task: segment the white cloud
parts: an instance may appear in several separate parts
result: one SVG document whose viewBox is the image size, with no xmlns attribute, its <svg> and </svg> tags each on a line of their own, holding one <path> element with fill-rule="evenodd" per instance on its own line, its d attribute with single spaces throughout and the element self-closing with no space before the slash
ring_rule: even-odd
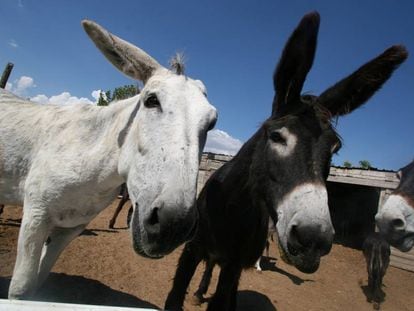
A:
<svg viewBox="0 0 414 311">
<path fill-rule="evenodd" d="M 9 40 L 8 44 L 10 44 L 8 45 L 14 48 L 18 48 L 19 46 L 15 40 L 14 39 L 10 39 L 12 40 Z"/>
<path fill-rule="evenodd" d="M 40 94 L 30 98 L 31 101 L 36 102 L 42 104 L 47 104 L 49 100 L 49 99 L 46 95 Z"/>
<path fill-rule="evenodd" d="M 36 102 L 42 104 L 66 105 L 81 104 L 79 103 L 86 104 L 94 104 L 96 103 L 87 98 L 83 97 L 79 98 L 75 96 L 73 96 L 68 92 L 63 92 L 60 94 L 49 97 L 43 94 L 37 95 L 33 97 L 30 98 L 31 101 Z"/>
<path fill-rule="evenodd" d="M 28 89 L 36 87 L 33 78 L 26 76 L 21 76 L 21 77 L 13 82 L 14 83 L 8 82 L 6 85 L 6 89 L 15 94 L 20 96 L 25 97 L 26 92 Z"/>
<path fill-rule="evenodd" d="M 34 82 L 33 78 L 26 76 L 22 76 L 17 82 L 17 89 L 23 91 L 27 89 L 32 87 L 36 87 L 36 85 L 34 83 Z"/>
<path fill-rule="evenodd" d="M 238 139 L 234 138 L 227 133 L 223 131 L 218 129 L 214 129 L 209 132 L 208 133 L 206 144 L 204 150 L 205 151 L 211 152 L 219 154 L 235 155 L 239 150 L 243 143 Z"/>
<path fill-rule="evenodd" d="M 95 99 L 94 101 L 84 97 L 79 98 L 75 96 L 73 96 L 68 92 L 62 92 L 61 94 L 55 95 L 49 97 L 43 94 L 39 94 L 29 97 L 31 101 L 43 104 L 68 105 L 81 103 L 90 104 L 96 104 L 97 100 L 99 97 L 100 90 L 96 90 L 91 93 L 91 96 Z M 27 93 L 29 89 L 37 87 L 33 78 L 27 76 L 23 76 L 16 80 L 12 83 L 8 82 L 5 89 L 21 97 L 28 98 Z"/>
<path fill-rule="evenodd" d="M 101 92 L 103 93 L 104 99 L 106 99 L 105 93 L 103 92 L 101 91 L 103 90 L 96 90 L 92 91 L 91 95 L 95 100 L 96 103 L 99 99 Z"/>
<path fill-rule="evenodd" d="M 96 104 L 98 99 L 99 99 L 100 90 L 94 90 L 91 94 L 91 95 L 95 100 L 93 101 L 87 98 L 83 97 L 78 98 L 80 97 L 73 96 L 68 92 L 63 92 L 60 94 L 49 97 L 43 94 L 40 94 L 30 98 L 31 101 L 36 102 L 42 104 L 67 105 L 80 104 Z"/>
</svg>

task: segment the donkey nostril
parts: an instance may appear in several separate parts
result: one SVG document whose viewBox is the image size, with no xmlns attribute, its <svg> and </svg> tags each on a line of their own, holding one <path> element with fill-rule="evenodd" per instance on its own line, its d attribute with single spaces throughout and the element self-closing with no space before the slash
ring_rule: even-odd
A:
<svg viewBox="0 0 414 311">
<path fill-rule="evenodd" d="M 292 242 L 298 246 L 305 248 L 310 247 L 312 243 L 312 240 L 310 235 L 306 233 L 306 231 L 295 225 L 291 227 L 291 234 Z"/>
<path fill-rule="evenodd" d="M 157 224 L 159 223 L 159 219 L 158 214 L 159 208 L 157 207 L 155 207 L 152 212 L 150 217 L 148 221 L 148 224 L 152 226 Z"/>
<path fill-rule="evenodd" d="M 152 235 L 156 235 L 160 234 L 160 230 L 161 230 L 159 214 L 160 210 L 158 207 L 156 207 L 152 209 L 151 213 L 144 223 L 145 228 L 148 234 Z"/>
<path fill-rule="evenodd" d="M 404 229 L 405 225 L 405 223 L 402 219 L 398 218 L 393 220 L 392 221 L 392 225 L 394 229 Z"/>
<path fill-rule="evenodd" d="M 310 226 L 306 225 L 295 225 L 291 227 L 290 235 L 289 236 L 288 247 L 290 246 L 289 252 L 293 255 L 298 253 L 311 252 L 317 252 L 322 255 L 328 254 L 332 246 L 333 236 L 333 232 L 328 230 L 324 230 L 320 225 L 314 225 Z"/>
</svg>

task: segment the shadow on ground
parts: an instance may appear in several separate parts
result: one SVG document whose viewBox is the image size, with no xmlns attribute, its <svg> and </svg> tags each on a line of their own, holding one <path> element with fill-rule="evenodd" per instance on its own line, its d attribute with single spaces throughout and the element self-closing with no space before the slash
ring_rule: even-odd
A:
<svg viewBox="0 0 414 311">
<path fill-rule="evenodd" d="M 297 276 L 277 267 L 276 264 L 276 259 L 272 257 L 262 256 L 261 259 L 261 266 L 262 270 L 267 271 L 265 270 L 272 271 L 278 273 L 287 277 L 296 285 L 300 285 L 305 282 L 314 282 L 313 280 L 305 279 L 303 279 Z"/>
<path fill-rule="evenodd" d="M 146 301 L 129 294 L 113 289 L 106 285 L 98 281 L 80 276 L 69 275 L 62 273 L 51 273 L 47 280 L 32 299 L 36 301 L 42 301 L 68 303 L 100 305 L 114 306 L 131 307 L 148 308 L 159 309 L 159 307 Z M 10 278 L 0 278 L 0 298 L 7 298 L 7 294 L 10 281 Z"/>
<path fill-rule="evenodd" d="M 268 297 L 260 293 L 253 291 L 246 290 L 238 292 L 237 301 L 237 311 L 249 311 L 253 310 L 260 311 L 277 311 L 277 310 Z"/>
</svg>

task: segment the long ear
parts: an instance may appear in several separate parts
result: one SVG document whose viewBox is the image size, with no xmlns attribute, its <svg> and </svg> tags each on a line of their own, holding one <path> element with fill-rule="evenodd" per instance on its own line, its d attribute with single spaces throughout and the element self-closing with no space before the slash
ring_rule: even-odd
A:
<svg viewBox="0 0 414 311">
<path fill-rule="evenodd" d="M 94 22 L 89 20 L 83 20 L 82 24 L 85 30 L 88 35 L 98 48 L 113 65 L 125 74 L 135 79 L 143 81 L 145 83 L 155 70 L 161 66 L 158 62 L 142 50 L 112 34 Z"/>
<path fill-rule="evenodd" d="M 274 86 L 276 93 L 272 109 L 272 116 L 279 114 L 284 114 L 289 109 L 297 103 L 299 103 L 300 95 L 306 76 L 312 66 L 315 53 L 320 20 L 320 16 L 317 12 L 313 12 L 304 16 L 290 37 L 284 49 L 273 78 Z"/>
<path fill-rule="evenodd" d="M 356 71 L 322 93 L 319 98 L 319 102 L 330 111 L 332 116 L 346 115 L 363 104 L 390 78 L 393 72 L 407 58 L 408 53 L 404 46 L 392 46 L 380 55 L 361 67 Z"/>
</svg>

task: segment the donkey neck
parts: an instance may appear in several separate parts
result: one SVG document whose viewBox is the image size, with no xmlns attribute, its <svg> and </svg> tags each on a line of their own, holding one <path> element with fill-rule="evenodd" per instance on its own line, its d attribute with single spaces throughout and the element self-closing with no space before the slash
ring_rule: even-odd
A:
<svg viewBox="0 0 414 311">
<path fill-rule="evenodd" d="M 226 183 L 230 187 L 232 192 L 237 192 L 244 195 L 242 196 L 249 200 L 247 205 L 250 206 L 251 199 L 252 193 L 252 176 L 250 176 L 251 168 L 254 158 L 256 149 L 261 135 L 263 130 L 259 129 L 242 147 L 233 159 L 229 162 L 230 168 L 227 172 L 225 178 Z"/>
<path fill-rule="evenodd" d="M 140 106 L 139 102 L 140 94 L 133 97 L 115 102 L 106 107 L 102 108 L 97 117 L 98 122 L 100 118 L 105 125 L 102 134 L 100 144 L 101 144 L 110 150 L 114 165 L 113 169 L 119 174 L 120 156 L 123 150 L 128 149 L 124 146 L 126 138 L 131 131 L 136 118 L 135 118 Z M 125 181 L 122 176 L 123 182 Z"/>
</svg>

